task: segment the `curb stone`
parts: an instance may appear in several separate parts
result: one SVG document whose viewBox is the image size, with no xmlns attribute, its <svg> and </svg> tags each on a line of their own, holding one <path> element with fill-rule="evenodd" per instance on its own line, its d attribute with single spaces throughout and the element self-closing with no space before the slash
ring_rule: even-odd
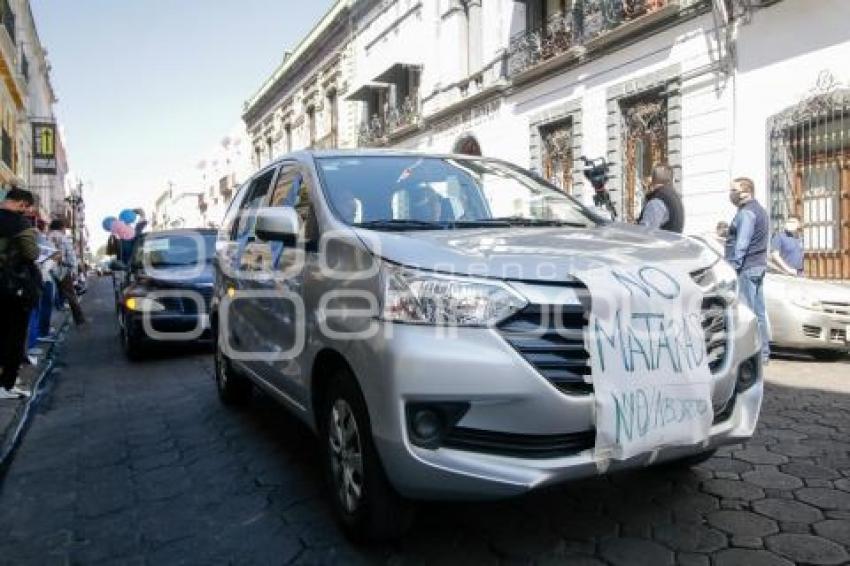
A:
<svg viewBox="0 0 850 566">
<path fill-rule="evenodd" d="M 55 367 L 55 358 L 57 347 L 63 344 L 68 332 L 70 321 L 70 313 L 66 312 L 57 332 L 57 341 L 49 345 L 44 361 L 40 364 L 32 384 L 32 395 L 17 407 L 10 423 L 5 430 L 0 431 L 0 482 L 13 459 L 14 453 L 22 438 L 30 421 L 35 408 L 45 395 L 49 384 L 49 379 Z"/>
</svg>

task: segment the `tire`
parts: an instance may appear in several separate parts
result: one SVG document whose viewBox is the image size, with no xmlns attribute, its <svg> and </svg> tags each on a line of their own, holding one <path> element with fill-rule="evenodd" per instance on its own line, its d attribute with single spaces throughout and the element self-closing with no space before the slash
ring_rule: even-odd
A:
<svg viewBox="0 0 850 566">
<path fill-rule="evenodd" d="M 214 360 L 214 376 L 218 395 L 221 402 L 229 406 L 238 406 L 246 404 L 251 398 L 253 388 L 251 382 L 243 376 L 239 375 L 233 367 L 231 360 L 225 355 L 221 345 L 218 327 L 215 331 Z"/>
<path fill-rule="evenodd" d="M 126 318 L 122 318 L 122 322 L 120 332 L 121 341 L 123 350 L 127 358 L 131 361 L 139 361 L 143 359 L 147 351 L 146 347 L 130 328 Z"/>
<path fill-rule="evenodd" d="M 353 376 L 347 370 L 340 370 L 331 380 L 320 415 L 320 435 L 322 439 L 326 476 L 335 515 L 345 534 L 354 542 L 381 541 L 396 539 L 403 535 L 411 525 L 414 512 L 413 505 L 399 496 L 389 482 L 374 446 L 366 403 Z"/>
<path fill-rule="evenodd" d="M 708 460 L 714 456 L 717 450 L 716 448 L 691 455 L 665 463 L 664 465 L 671 468 L 682 469 L 690 468 L 700 464 Z"/>
<path fill-rule="evenodd" d="M 816 359 L 820 361 L 837 361 L 843 358 L 846 354 L 844 351 L 836 350 L 819 349 L 811 351 L 811 355 Z"/>
</svg>

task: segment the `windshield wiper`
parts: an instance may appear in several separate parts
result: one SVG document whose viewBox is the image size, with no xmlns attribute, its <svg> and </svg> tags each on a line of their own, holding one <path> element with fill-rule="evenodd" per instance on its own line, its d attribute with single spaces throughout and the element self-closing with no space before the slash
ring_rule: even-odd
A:
<svg viewBox="0 0 850 566">
<path fill-rule="evenodd" d="M 398 231 L 411 230 L 442 230 L 447 227 L 446 223 L 433 221 L 428 221 L 409 219 L 381 219 L 352 224 L 354 227 L 381 230 L 394 230 Z"/>
<path fill-rule="evenodd" d="M 504 217 L 498 217 L 487 219 L 480 219 L 475 222 L 506 223 L 513 226 L 565 226 L 585 228 L 588 226 L 584 223 L 553 219 L 539 219 L 516 216 L 508 216 Z"/>
</svg>

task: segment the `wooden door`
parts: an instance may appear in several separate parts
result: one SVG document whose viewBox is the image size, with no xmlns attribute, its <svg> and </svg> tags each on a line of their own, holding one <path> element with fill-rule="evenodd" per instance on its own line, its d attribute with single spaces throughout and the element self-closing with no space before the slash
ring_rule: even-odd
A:
<svg viewBox="0 0 850 566">
<path fill-rule="evenodd" d="M 627 222 L 635 222 L 640 214 L 644 200 L 644 187 L 651 173 L 652 167 L 658 163 L 666 163 L 668 159 L 667 132 L 667 107 L 666 98 L 661 93 L 626 102 L 623 106 L 623 116 L 624 120 L 623 139 L 624 194 L 622 200 L 622 217 Z"/>
</svg>

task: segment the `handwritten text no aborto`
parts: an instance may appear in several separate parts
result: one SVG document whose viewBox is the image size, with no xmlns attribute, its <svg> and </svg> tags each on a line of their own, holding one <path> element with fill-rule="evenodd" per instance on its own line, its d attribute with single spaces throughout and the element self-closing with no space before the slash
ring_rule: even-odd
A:
<svg viewBox="0 0 850 566">
<path fill-rule="evenodd" d="M 623 459 L 662 446 L 699 442 L 707 436 L 711 418 L 710 403 L 710 373 L 707 366 L 704 332 L 701 325 L 701 292 L 688 275 L 654 266 L 644 266 L 639 268 L 601 270 L 585 281 L 593 296 L 593 304 L 586 338 L 589 352 L 597 406 L 597 449 Z"/>
</svg>

